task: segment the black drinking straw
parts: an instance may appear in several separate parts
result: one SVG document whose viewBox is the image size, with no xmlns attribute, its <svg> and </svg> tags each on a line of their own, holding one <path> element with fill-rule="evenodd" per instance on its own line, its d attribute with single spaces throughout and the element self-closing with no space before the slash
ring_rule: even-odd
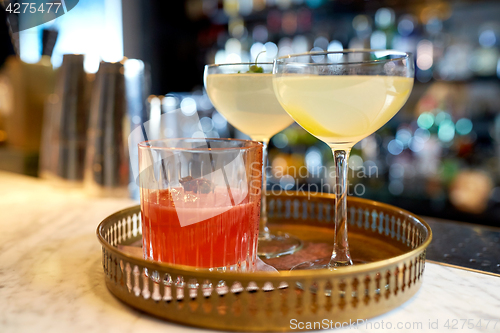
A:
<svg viewBox="0 0 500 333">
<path fill-rule="evenodd" d="M 168 183 L 169 181 L 166 170 L 165 165 L 163 161 L 163 159 L 160 159 L 161 166 L 161 170 L 163 174 L 164 179 L 166 179 Z M 146 140 L 146 144 L 151 147 L 153 146 L 149 143 L 149 139 L 145 128 L 143 124 L 141 127 L 144 137 Z M 153 154 L 150 151 L 150 156 L 152 161 L 154 162 Z"/>
</svg>

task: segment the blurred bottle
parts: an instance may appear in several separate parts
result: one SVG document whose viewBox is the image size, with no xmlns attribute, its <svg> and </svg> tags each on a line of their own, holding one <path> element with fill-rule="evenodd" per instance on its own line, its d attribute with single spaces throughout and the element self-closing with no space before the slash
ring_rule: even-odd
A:
<svg viewBox="0 0 500 333">
<path fill-rule="evenodd" d="M 2 135 L 6 140 L 6 148 L 0 150 L 0 169 L 36 176 L 38 169 L 38 158 L 41 141 L 44 105 L 48 96 L 53 93 L 55 77 L 55 73 L 49 56 L 42 56 L 41 60 L 35 64 L 25 63 L 15 56 L 11 56 L 6 61 L 0 74 L 0 86 L 2 90 L 0 103 L 3 116 L 2 123 L 5 131 Z"/>
<path fill-rule="evenodd" d="M 45 178 L 71 181 L 73 183 L 80 183 L 83 179 L 88 121 L 90 92 L 88 80 L 83 65 L 84 55 L 66 54 L 63 59 L 63 63 L 59 71 L 54 95 L 49 96 L 46 105 L 42 141 L 40 165 L 40 175 Z"/>
<path fill-rule="evenodd" d="M 57 38 L 58 32 L 54 30 L 43 30 L 42 55 L 40 61 L 34 64 L 29 64 L 22 61 L 17 56 L 12 56 L 7 59 L 0 73 L 0 119 L 0 144 L 7 144 L 0 151 L 0 169 L 36 176 L 38 171 L 38 162 L 41 139 L 44 107 L 45 102 L 54 89 L 55 75 L 51 62 L 51 55 Z M 19 55 L 19 34 L 11 33 L 12 42 L 17 54 Z M 18 22 L 9 17 L 9 23 L 14 30 Z"/>
</svg>

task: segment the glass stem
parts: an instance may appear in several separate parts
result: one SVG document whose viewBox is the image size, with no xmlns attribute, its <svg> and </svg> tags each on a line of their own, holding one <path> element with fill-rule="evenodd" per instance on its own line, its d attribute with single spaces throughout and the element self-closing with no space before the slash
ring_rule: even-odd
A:
<svg viewBox="0 0 500 333">
<path fill-rule="evenodd" d="M 336 199 L 335 210 L 335 228 L 334 247 L 330 262 L 330 267 L 353 265 L 350 255 L 348 242 L 347 223 L 347 191 L 348 187 L 347 180 L 347 168 L 350 149 L 343 150 L 339 150 L 332 148 L 335 164 L 335 188 L 334 190 Z"/>
<path fill-rule="evenodd" d="M 261 202 L 261 211 L 260 216 L 259 235 L 259 239 L 266 239 L 270 237 L 269 230 L 267 226 L 267 198 L 266 194 L 267 184 L 267 154 L 268 144 L 269 140 L 262 140 L 260 141 L 263 145 L 263 154 L 262 175 L 262 179 Z"/>
</svg>

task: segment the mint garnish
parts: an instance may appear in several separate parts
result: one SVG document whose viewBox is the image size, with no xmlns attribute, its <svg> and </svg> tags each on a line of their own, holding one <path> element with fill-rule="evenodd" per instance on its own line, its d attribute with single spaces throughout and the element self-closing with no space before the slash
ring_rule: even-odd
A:
<svg viewBox="0 0 500 333">
<path fill-rule="evenodd" d="M 259 66 L 255 65 L 253 65 L 249 67 L 249 71 L 246 73 L 263 73 L 263 68 Z"/>
<path fill-rule="evenodd" d="M 255 64 L 250 66 L 249 67 L 249 71 L 246 72 L 248 73 L 262 73 L 264 72 L 262 67 L 257 65 L 258 61 L 258 56 L 259 58 L 260 54 L 267 52 L 265 50 L 260 52 L 259 52 L 257 56 L 256 57 Z"/>
</svg>

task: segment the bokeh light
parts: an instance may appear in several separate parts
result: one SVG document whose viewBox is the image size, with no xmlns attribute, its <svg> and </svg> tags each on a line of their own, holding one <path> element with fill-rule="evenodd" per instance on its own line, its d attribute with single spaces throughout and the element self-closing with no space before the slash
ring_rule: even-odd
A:
<svg viewBox="0 0 500 333">
<path fill-rule="evenodd" d="M 208 117 L 205 117 L 201 118 L 198 124 L 199 129 L 204 132 L 206 133 L 212 131 L 212 130 L 214 127 L 214 123 L 212 119 Z"/>
<path fill-rule="evenodd" d="M 240 55 L 235 53 L 226 54 L 226 58 L 225 62 L 228 63 L 238 63 L 242 62 L 242 59 Z"/>
<path fill-rule="evenodd" d="M 410 131 L 404 128 L 399 130 L 398 130 L 396 134 L 396 139 L 400 141 L 405 147 L 407 147 L 412 137 L 412 135 Z"/>
<path fill-rule="evenodd" d="M 253 9 L 253 0 L 238 0 L 239 13 L 245 16 L 251 14 Z"/>
<path fill-rule="evenodd" d="M 482 31 L 479 36 L 479 44 L 484 47 L 487 48 L 493 47 L 496 43 L 496 36 L 494 31 L 490 29 L 488 29 L 483 31 Z"/>
<path fill-rule="evenodd" d="M 238 39 L 234 38 L 230 38 L 226 41 L 225 45 L 225 49 L 227 54 L 234 53 L 238 54 L 241 52 L 242 46 L 241 48 L 241 43 Z"/>
<path fill-rule="evenodd" d="M 358 37 L 363 39 L 369 36 L 372 30 L 372 22 L 370 17 L 366 15 L 361 14 L 356 16 L 353 20 L 352 25 Z"/>
<path fill-rule="evenodd" d="M 312 55 L 311 58 L 315 63 L 320 63 L 324 61 L 325 57 L 325 55 L 323 54 L 319 55 Z M 318 47 L 315 47 L 311 49 L 310 52 L 320 52 L 324 51 L 323 49 Z"/>
<path fill-rule="evenodd" d="M 210 110 L 214 107 L 213 106 L 207 94 L 205 92 L 203 95 L 199 97 L 198 102 L 199 109 L 206 111 Z"/>
<path fill-rule="evenodd" d="M 425 39 L 420 41 L 417 45 L 417 64 L 418 68 L 425 71 L 431 68 L 433 64 L 433 45 L 431 41 Z"/>
<path fill-rule="evenodd" d="M 472 130 L 473 129 L 473 125 L 471 120 L 466 118 L 462 118 L 457 121 L 455 126 L 456 128 L 456 132 L 461 135 L 465 135 L 469 134 Z"/>
<path fill-rule="evenodd" d="M 284 175 L 284 176 L 280 178 L 279 182 L 281 187 L 286 190 L 291 190 L 294 186 L 295 181 L 293 177 L 289 175 Z"/>
<path fill-rule="evenodd" d="M 305 0 L 306 4 L 311 8 L 316 8 L 320 7 L 323 1 L 324 0 Z"/>
<path fill-rule="evenodd" d="M 419 128 L 415 130 L 414 137 L 418 137 L 420 138 L 425 142 L 429 140 L 431 134 L 430 134 L 429 130 L 423 128 Z"/>
<path fill-rule="evenodd" d="M 398 179 L 403 178 L 405 170 L 403 165 L 399 163 L 395 163 L 391 165 L 389 169 L 389 175 L 391 179 Z"/>
<path fill-rule="evenodd" d="M 212 119 L 216 128 L 220 130 L 225 129 L 227 126 L 227 121 L 220 113 L 216 112 L 214 112 L 213 116 L 212 114 Z"/>
<path fill-rule="evenodd" d="M 309 173 L 314 176 L 319 176 L 319 172 L 322 165 L 322 157 L 320 152 L 318 148 L 313 146 L 313 147 L 308 148 L 306 152 L 305 159 L 306 167 Z"/>
<path fill-rule="evenodd" d="M 262 25 L 257 25 L 253 30 L 252 36 L 255 41 L 263 43 L 267 41 L 268 39 L 268 31 L 266 26 Z"/>
<path fill-rule="evenodd" d="M 244 21 L 240 18 L 233 18 L 235 19 L 231 19 L 228 25 L 228 29 L 230 33 L 234 38 L 239 39 L 240 39 L 247 35 L 247 31 L 245 26 L 244 25 Z"/>
<path fill-rule="evenodd" d="M 400 20 L 397 28 L 400 35 L 404 37 L 408 36 L 413 32 L 415 28 L 416 22 L 415 18 L 411 15 L 403 15 Z"/>
<path fill-rule="evenodd" d="M 334 40 L 329 43 L 328 48 L 327 50 L 330 52 L 338 51 L 342 51 L 343 50 L 343 46 L 341 42 L 337 40 Z M 343 55 L 341 54 L 328 54 L 328 57 L 329 61 L 340 61 Z"/>
<path fill-rule="evenodd" d="M 435 118 L 433 114 L 431 113 L 423 113 L 418 117 L 417 122 L 418 126 L 423 129 L 429 129 L 434 124 Z"/>
<path fill-rule="evenodd" d="M 375 22 L 377 26 L 378 27 L 382 29 L 388 28 L 389 27 L 393 24 L 395 19 L 395 15 L 394 11 L 390 8 L 382 8 L 378 9 L 375 15 Z"/>
<path fill-rule="evenodd" d="M 388 144 L 387 148 L 390 154 L 394 155 L 398 155 L 401 154 L 404 149 L 404 146 L 402 142 L 396 139 L 392 139 Z"/>
<path fill-rule="evenodd" d="M 446 120 L 450 120 L 452 119 L 450 114 L 444 111 L 442 111 L 438 113 L 435 118 L 435 123 L 438 125 L 442 122 Z"/>
<path fill-rule="evenodd" d="M 187 97 L 183 99 L 180 104 L 181 112 L 186 116 L 190 116 L 194 115 L 197 111 L 196 101 L 192 98 L 191 97 Z"/>
<path fill-rule="evenodd" d="M 430 19 L 429 20 L 425 25 L 426 31 L 430 34 L 438 34 L 442 29 L 442 21 L 438 18 L 434 17 Z"/>
<path fill-rule="evenodd" d="M 375 162 L 371 160 L 368 160 L 364 162 L 365 173 L 368 177 L 372 177 L 373 176 L 378 177 L 378 170 L 379 170 L 378 166 Z"/>
<path fill-rule="evenodd" d="M 422 150 L 425 146 L 425 142 L 423 138 L 418 136 L 413 136 L 415 137 L 412 137 L 409 143 L 409 147 L 411 151 L 416 152 L 418 152 Z"/>
<path fill-rule="evenodd" d="M 356 171 L 362 169 L 363 167 L 363 159 L 359 155 L 353 154 L 349 157 L 349 161 L 348 164 L 349 168 Z"/>
<path fill-rule="evenodd" d="M 223 9 L 228 16 L 233 17 L 238 15 L 238 11 L 239 7 L 238 0 L 224 0 L 223 3 Z"/>
<path fill-rule="evenodd" d="M 298 35 L 294 37 L 292 43 L 292 52 L 295 53 L 302 53 L 307 52 L 309 48 L 308 45 L 308 40 L 305 36 L 301 35 Z"/>
<path fill-rule="evenodd" d="M 168 96 L 168 95 L 162 100 L 163 110 L 163 111 L 167 113 L 173 111 L 177 108 L 179 101 L 177 97 L 173 96 Z"/>
<path fill-rule="evenodd" d="M 292 53 L 292 41 L 290 38 L 286 37 L 282 38 L 281 38 L 278 44 L 278 56 L 284 56 Z"/>
<path fill-rule="evenodd" d="M 322 36 L 321 36 L 317 38 L 316 38 L 313 45 L 315 49 L 316 48 L 319 48 L 323 50 L 327 50 L 329 45 L 328 39 Z"/>
<path fill-rule="evenodd" d="M 399 195 L 403 193 L 404 189 L 404 184 L 399 180 L 391 180 L 388 187 L 389 192 L 394 195 Z"/>
<path fill-rule="evenodd" d="M 287 12 L 283 14 L 282 23 L 282 29 L 285 34 L 292 35 L 296 33 L 298 25 L 298 18 L 296 13 L 292 12 Z"/>
<path fill-rule="evenodd" d="M 361 32 L 366 31 L 369 29 L 370 29 L 370 20 L 368 16 L 366 15 L 357 15 L 353 20 L 353 24 L 352 22 L 353 27 L 357 32 Z"/>
<path fill-rule="evenodd" d="M 387 37 L 385 33 L 385 32 L 378 30 L 373 32 L 370 38 L 370 45 L 372 49 L 386 49 L 387 47 Z"/>
<path fill-rule="evenodd" d="M 226 54 L 225 50 L 218 50 L 215 55 L 215 64 L 220 64 L 225 63 L 226 59 Z"/>
<path fill-rule="evenodd" d="M 252 45 L 250 49 L 251 60 L 254 61 L 259 53 L 266 50 L 264 44 L 257 42 Z"/>
<path fill-rule="evenodd" d="M 264 44 L 264 45 L 266 53 L 264 55 L 268 60 L 272 60 L 273 59 L 277 56 L 278 52 L 278 48 L 276 44 L 272 42 L 268 42 Z"/>
<path fill-rule="evenodd" d="M 438 137 L 441 141 L 445 142 L 449 142 L 453 140 L 455 133 L 455 127 L 454 123 L 450 120 L 446 119 L 439 124 L 438 133 Z"/>
<path fill-rule="evenodd" d="M 205 133 L 201 131 L 196 131 L 192 134 L 192 138 L 205 138 L 207 137 Z"/>
<path fill-rule="evenodd" d="M 289 9 L 292 3 L 292 1 L 290 0 L 275 0 L 275 2 L 279 9 L 284 10 Z"/>
<path fill-rule="evenodd" d="M 327 49 L 329 51 L 341 51 L 343 50 L 343 46 L 341 42 L 337 40 L 334 40 L 330 42 Z"/>
<path fill-rule="evenodd" d="M 277 133 L 272 139 L 272 141 L 275 147 L 279 149 L 281 149 L 285 148 L 288 144 L 288 138 L 285 134 L 281 133 Z"/>
</svg>

